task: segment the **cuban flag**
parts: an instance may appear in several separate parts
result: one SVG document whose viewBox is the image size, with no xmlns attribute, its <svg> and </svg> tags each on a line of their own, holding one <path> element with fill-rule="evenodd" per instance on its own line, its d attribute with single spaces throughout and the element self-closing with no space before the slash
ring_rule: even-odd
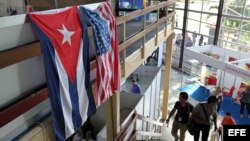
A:
<svg viewBox="0 0 250 141">
<path fill-rule="evenodd" d="M 89 43 L 88 42 L 88 31 L 84 21 L 80 21 L 77 6 L 74 7 L 61 9 L 52 11 L 48 11 L 28 14 L 31 20 L 34 28 L 40 40 L 43 54 L 48 89 L 52 111 L 52 115 L 55 132 L 57 140 L 61 141 L 66 139 L 78 130 L 83 124 L 88 117 L 95 113 L 96 108 L 92 93 L 90 79 Z"/>
<path fill-rule="evenodd" d="M 110 6 L 108 2 L 102 2 L 96 10 L 91 10 L 87 8 L 83 7 L 79 7 L 79 12 L 82 18 L 87 17 L 87 19 L 90 23 L 93 29 L 93 33 L 96 53 L 96 62 L 97 70 L 96 74 L 97 92 L 95 92 L 95 100 L 98 106 L 103 103 L 112 96 L 114 92 L 120 90 L 120 64 L 119 57 L 118 38 L 117 27 L 115 18 L 113 14 Z"/>
</svg>

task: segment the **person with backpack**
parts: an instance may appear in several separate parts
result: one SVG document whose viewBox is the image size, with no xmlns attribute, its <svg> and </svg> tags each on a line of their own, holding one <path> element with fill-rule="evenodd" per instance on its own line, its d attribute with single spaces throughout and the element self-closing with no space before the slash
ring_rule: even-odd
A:
<svg viewBox="0 0 250 141">
<path fill-rule="evenodd" d="M 207 141 L 208 139 L 210 129 L 211 125 L 210 126 L 210 121 L 213 121 L 214 123 L 214 131 L 218 130 L 217 129 L 217 110 L 218 98 L 214 95 L 210 95 L 208 98 L 207 102 L 203 103 L 200 103 L 196 105 L 192 113 L 191 118 L 196 129 L 196 131 L 194 134 L 194 141 L 199 141 L 200 135 L 200 130 L 202 133 L 202 141 Z M 211 115 L 213 118 L 213 120 L 211 120 Z"/>
<path fill-rule="evenodd" d="M 241 93 L 240 96 L 240 101 L 241 105 L 240 112 L 240 118 L 243 118 L 243 114 L 245 107 L 246 107 L 248 114 L 248 118 L 250 118 L 250 85 L 248 85 L 247 87 L 246 85 L 246 90 Z"/>
</svg>

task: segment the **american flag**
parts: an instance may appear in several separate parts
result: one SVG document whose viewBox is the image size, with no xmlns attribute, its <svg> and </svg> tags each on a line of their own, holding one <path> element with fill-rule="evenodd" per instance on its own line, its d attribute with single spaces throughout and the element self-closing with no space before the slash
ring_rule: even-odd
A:
<svg viewBox="0 0 250 141">
<path fill-rule="evenodd" d="M 99 105 L 109 99 L 116 90 L 120 91 L 120 69 L 119 54 L 118 41 L 117 28 L 115 18 L 108 2 L 105 2 L 100 4 L 96 10 L 90 10 L 86 8 L 82 7 L 79 8 L 81 16 L 87 15 L 88 19 L 92 25 L 95 45 L 96 49 L 96 57 L 97 73 L 97 77 L 96 79 L 97 83 L 96 104 Z"/>
</svg>

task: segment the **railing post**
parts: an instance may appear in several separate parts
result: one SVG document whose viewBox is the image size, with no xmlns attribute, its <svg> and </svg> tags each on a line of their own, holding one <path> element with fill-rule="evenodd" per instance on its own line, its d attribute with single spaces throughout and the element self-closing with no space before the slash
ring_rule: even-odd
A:
<svg viewBox="0 0 250 141">
<path fill-rule="evenodd" d="M 168 19 L 166 19 L 165 28 L 164 33 L 164 37 L 168 36 L 167 35 L 167 29 L 168 23 Z M 168 7 L 165 7 L 165 14 L 167 18 L 168 15 Z"/>
<path fill-rule="evenodd" d="M 151 130 L 149 128 L 149 122 L 146 122 L 146 131 L 147 131 Z M 149 136 L 148 137 L 147 135 L 146 140 L 149 140 Z M 146 117 L 149 118 L 149 116 Z"/>
<path fill-rule="evenodd" d="M 172 18 L 172 27 L 171 25 L 172 30 L 174 30 L 175 20 L 175 15 L 173 15 Z M 173 5 L 173 12 L 175 12 L 175 2 Z M 178 19 L 177 18 L 177 20 L 178 20 Z"/>
<path fill-rule="evenodd" d="M 112 103 L 112 108 L 113 112 L 112 117 L 113 115 L 113 119 L 114 125 L 113 123 L 114 127 L 114 131 L 113 135 L 114 133 L 114 137 L 115 139 L 120 131 L 120 92 L 116 91 L 115 91 L 114 95 L 111 97 Z"/>
<path fill-rule="evenodd" d="M 134 129 L 136 132 L 136 121 L 134 124 Z M 137 113 L 135 110 L 134 112 L 135 116 Z"/>
<path fill-rule="evenodd" d="M 113 141 L 115 140 L 113 134 L 114 136 L 114 130 L 113 126 L 114 127 L 113 123 L 113 119 L 112 106 L 112 102 L 110 98 L 108 101 L 107 99 L 106 107 L 107 105 L 106 109 L 107 107 L 106 119 L 106 123 L 107 139 L 109 141 Z"/>
<path fill-rule="evenodd" d="M 125 77 L 126 71 L 126 49 L 125 49 L 123 50 L 122 51 L 122 63 L 123 61 L 122 66 L 122 77 Z M 121 41 L 125 42 L 126 40 L 126 21 L 122 24 L 123 36 L 123 40 Z"/>
<path fill-rule="evenodd" d="M 142 45 L 142 56 L 143 60 L 145 56 L 145 48 L 146 36 L 145 38 L 146 35 L 143 36 Z M 142 30 L 145 30 L 146 26 L 146 15 L 143 15 L 142 24 Z"/>
<path fill-rule="evenodd" d="M 110 141 L 114 141 L 117 136 L 120 130 L 120 94 L 117 90 L 113 95 L 107 102 L 107 114 L 106 118 L 107 122 L 107 140 Z"/>
<path fill-rule="evenodd" d="M 158 46 L 158 40 L 159 42 L 158 35 L 159 29 L 157 25 L 156 32 L 155 45 L 156 46 Z M 159 20 L 159 9 L 157 9 L 157 23 Z"/>
</svg>

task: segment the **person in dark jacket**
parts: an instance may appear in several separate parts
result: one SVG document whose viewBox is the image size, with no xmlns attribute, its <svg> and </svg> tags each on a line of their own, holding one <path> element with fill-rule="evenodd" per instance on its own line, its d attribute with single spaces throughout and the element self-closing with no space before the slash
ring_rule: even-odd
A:
<svg viewBox="0 0 250 141">
<path fill-rule="evenodd" d="M 199 46 L 201 46 L 203 42 L 203 36 L 201 34 L 199 41 Z"/>
<path fill-rule="evenodd" d="M 246 90 L 241 93 L 240 96 L 240 101 L 241 105 L 240 112 L 240 118 L 243 118 L 243 112 L 245 108 L 246 107 L 248 114 L 248 118 L 250 118 L 250 85 L 248 85 L 247 87 L 246 85 Z"/>
<path fill-rule="evenodd" d="M 192 47 L 193 45 L 193 41 L 192 43 L 191 37 L 188 37 L 188 39 L 186 43 L 186 47 Z"/>
</svg>

